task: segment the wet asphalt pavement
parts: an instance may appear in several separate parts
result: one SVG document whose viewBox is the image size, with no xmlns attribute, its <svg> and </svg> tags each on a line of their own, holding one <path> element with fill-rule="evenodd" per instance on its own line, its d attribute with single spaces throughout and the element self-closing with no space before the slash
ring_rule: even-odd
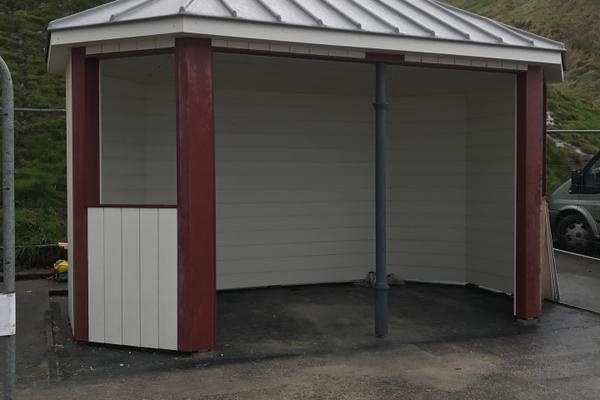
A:
<svg viewBox="0 0 600 400">
<path fill-rule="evenodd" d="M 18 380 L 19 398 L 28 399 L 250 399 L 512 399 L 600 399 L 600 315 L 549 303 L 545 304 L 543 317 L 537 325 L 523 326 L 512 318 L 512 298 L 466 287 L 410 284 L 392 288 L 390 295 L 390 335 L 385 340 L 373 337 L 373 290 L 351 285 L 329 285 L 220 292 L 218 296 L 218 348 L 216 352 L 191 355 L 76 343 L 71 339 L 66 316 L 66 296 L 49 296 L 49 290 L 63 290 L 65 285 L 43 280 L 18 282 Z"/>
</svg>

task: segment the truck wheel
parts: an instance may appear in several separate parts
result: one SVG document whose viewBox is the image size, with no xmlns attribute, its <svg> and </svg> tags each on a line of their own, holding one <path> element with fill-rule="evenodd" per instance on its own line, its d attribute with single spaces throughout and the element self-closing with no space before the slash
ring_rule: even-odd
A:
<svg viewBox="0 0 600 400">
<path fill-rule="evenodd" d="M 585 218 L 578 214 L 571 214 L 563 218 L 558 225 L 559 243 L 562 248 L 569 251 L 579 253 L 588 253 L 592 247 L 592 232 Z"/>
</svg>

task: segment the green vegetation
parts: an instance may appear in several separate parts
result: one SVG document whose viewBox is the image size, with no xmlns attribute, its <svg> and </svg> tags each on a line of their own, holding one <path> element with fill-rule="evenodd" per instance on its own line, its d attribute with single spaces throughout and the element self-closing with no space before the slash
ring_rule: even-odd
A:
<svg viewBox="0 0 600 400">
<path fill-rule="evenodd" d="M 484 15 L 509 24 L 565 43 L 568 49 L 567 70 L 564 83 L 550 86 L 548 94 L 548 111 L 553 115 L 556 124 L 552 129 L 593 129 L 600 130 L 600 23 L 600 2 L 595 0 L 446 0 L 447 3 Z M 557 148 L 552 142 L 548 140 L 547 151 L 547 189 L 550 194 L 570 176 L 569 169 L 582 162 L 572 149 Z M 584 152 L 593 155 L 600 149 L 600 134 L 560 134 L 559 138 L 578 147 Z"/>
<path fill-rule="evenodd" d="M 556 128 L 571 129 L 600 129 L 600 23 L 600 1 L 591 0 L 446 0 L 452 4 L 549 37 L 566 43 L 569 49 L 568 70 L 565 83 L 551 87 L 549 94 L 549 109 L 556 121 Z M 20 112 L 16 116 L 17 147 L 16 152 L 17 244 L 24 245 L 52 243 L 66 239 L 65 120 L 63 113 L 45 114 Z M 3 0 L 0 4 L 0 52 L 11 68 L 14 76 L 17 107 L 64 107 L 64 79 L 46 72 L 44 51 L 47 39 L 46 28 L 48 21 L 100 4 L 103 0 Z M 549 141 L 548 150 L 548 183 L 550 191 L 564 181 L 569 174 L 567 165 L 572 165 L 579 160 L 572 150 L 557 148 Z M 49 265 L 54 255 L 34 248 L 21 250 L 19 258 L 21 266 Z M 600 148 L 600 135 L 564 135 L 562 139 L 578 146 L 585 152 L 594 153 Z"/>
<path fill-rule="evenodd" d="M 63 113 L 35 113 L 17 112 L 15 116 L 16 144 L 16 232 L 17 246 L 55 243 L 60 240 L 66 240 L 65 117 Z M 47 73 L 45 64 L 46 28 L 48 21 L 95 5 L 103 1 L 77 0 L 65 1 L 3 0 L 0 4 L 0 53 L 11 69 L 14 81 L 15 107 L 64 108 L 64 78 Z M 37 267 L 50 265 L 61 252 L 54 248 L 18 248 L 18 267 Z"/>
</svg>

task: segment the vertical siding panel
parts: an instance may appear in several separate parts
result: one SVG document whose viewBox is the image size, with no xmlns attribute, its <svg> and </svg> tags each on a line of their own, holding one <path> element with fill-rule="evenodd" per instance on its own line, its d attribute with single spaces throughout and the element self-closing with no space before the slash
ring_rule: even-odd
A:
<svg viewBox="0 0 600 400">
<path fill-rule="evenodd" d="M 159 304 L 159 348 L 177 350 L 177 240 L 177 211 L 173 209 L 159 209 L 158 214 L 159 256 L 158 260 Z"/>
<path fill-rule="evenodd" d="M 123 309 L 122 296 L 122 210 L 109 208 L 104 210 L 104 251 L 105 269 L 104 273 L 105 285 L 105 343 L 122 344 L 122 309 Z"/>
<path fill-rule="evenodd" d="M 133 346 L 140 346 L 140 210 L 136 209 L 124 208 L 122 212 L 123 252 L 123 282 L 122 286 L 123 306 L 123 344 Z"/>
<path fill-rule="evenodd" d="M 140 214 L 140 323 L 141 331 L 140 342 L 142 347 L 157 348 L 159 343 L 158 336 L 158 269 L 158 213 L 156 209 L 141 209 Z"/>
<path fill-rule="evenodd" d="M 104 269 L 104 209 L 95 209 L 88 209 L 88 263 L 89 267 L 88 282 L 88 292 L 89 338 L 91 342 L 105 342 L 105 322 L 104 318 L 105 314 Z"/>
</svg>

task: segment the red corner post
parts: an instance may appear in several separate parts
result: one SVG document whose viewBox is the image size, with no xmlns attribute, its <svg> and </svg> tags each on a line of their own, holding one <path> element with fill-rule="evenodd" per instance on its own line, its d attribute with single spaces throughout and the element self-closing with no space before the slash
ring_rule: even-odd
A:
<svg viewBox="0 0 600 400">
<path fill-rule="evenodd" d="M 216 241 L 215 158 L 215 145 L 213 87 L 213 54 L 210 40 L 194 38 L 177 38 L 175 44 L 177 107 L 177 144 L 178 162 L 177 169 L 178 191 L 178 351 L 192 351 L 214 349 L 216 344 Z"/>
<path fill-rule="evenodd" d="M 515 311 L 517 319 L 526 320 L 536 320 L 541 314 L 541 236 L 541 206 L 543 190 L 544 162 L 544 127 L 545 123 L 544 106 L 544 83 L 543 72 L 540 67 L 530 67 L 528 71 L 519 74 L 517 80 L 517 198 L 516 245 L 516 266 Z"/>
<path fill-rule="evenodd" d="M 72 69 L 72 127 L 73 225 L 72 261 L 73 266 L 70 279 L 73 279 L 73 318 L 74 336 L 76 340 L 88 341 L 88 268 L 87 245 L 87 207 L 91 204 L 99 204 L 99 182 L 100 178 L 99 163 L 99 64 L 97 59 L 86 58 L 85 48 L 73 48 L 72 53 L 71 63 Z"/>
</svg>

